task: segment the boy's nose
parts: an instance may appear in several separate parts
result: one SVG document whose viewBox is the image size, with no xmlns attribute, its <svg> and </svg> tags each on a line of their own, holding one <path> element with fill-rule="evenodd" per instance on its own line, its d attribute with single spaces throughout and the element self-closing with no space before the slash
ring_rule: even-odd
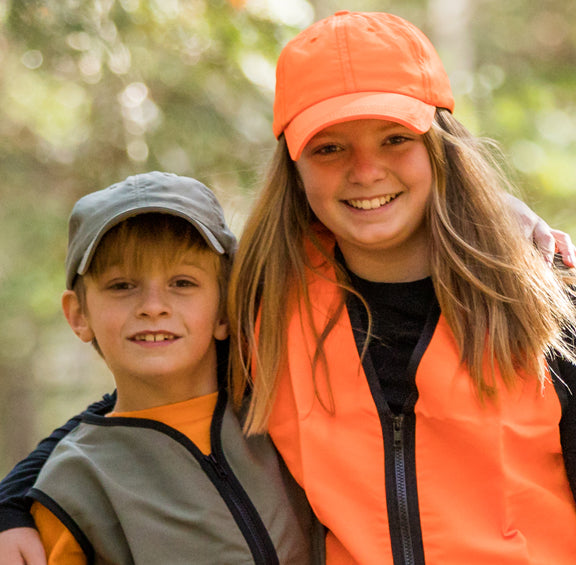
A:
<svg viewBox="0 0 576 565">
<path fill-rule="evenodd" d="M 137 315 L 142 316 L 155 317 L 168 315 L 170 312 L 170 306 L 166 294 L 162 289 L 155 286 L 148 286 L 142 290 L 141 297 L 137 310 Z"/>
</svg>

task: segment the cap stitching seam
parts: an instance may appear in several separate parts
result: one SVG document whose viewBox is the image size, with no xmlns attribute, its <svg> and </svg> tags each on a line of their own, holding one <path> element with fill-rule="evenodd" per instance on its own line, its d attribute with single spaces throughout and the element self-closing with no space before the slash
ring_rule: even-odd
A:
<svg viewBox="0 0 576 565">
<path fill-rule="evenodd" d="M 335 18 L 334 23 L 335 33 L 338 52 L 340 59 L 340 64 L 345 86 L 347 92 L 353 92 L 355 88 L 355 84 L 348 46 L 348 37 L 346 33 L 346 27 L 344 22 L 342 22 L 340 18 Z"/>
<path fill-rule="evenodd" d="M 142 199 L 141 196 L 142 191 L 141 188 L 141 178 L 139 175 L 135 175 L 133 178 L 137 200 L 138 205 L 140 205 Z"/>
<path fill-rule="evenodd" d="M 424 65 L 425 61 L 423 55 L 422 43 L 418 37 L 404 29 L 398 27 L 398 31 L 403 35 L 409 46 L 411 52 L 414 56 L 414 60 L 418 61 L 423 92 L 425 93 L 425 99 L 419 99 L 423 102 L 430 104 L 430 80 L 429 73 L 425 72 Z"/>
</svg>

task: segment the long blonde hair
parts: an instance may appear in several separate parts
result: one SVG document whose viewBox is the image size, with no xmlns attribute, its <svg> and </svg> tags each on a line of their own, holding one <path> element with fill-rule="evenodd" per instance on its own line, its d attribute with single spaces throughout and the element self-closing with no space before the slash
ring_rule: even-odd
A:
<svg viewBox="0 0 576 565">
<path fill-rule="evenodd" d="M 517 219 L 511 215 L 506 197 L 509 185 L 492 155 L 493 146 L 472 136 L 448 111 L 438 110 L 433 126 L 423 137 L 429 154 L 435 179 L 426 219 L 430 236 L 430 256 L 431 276 L 441 309 L 455 336 L 461 355 L 481 399 L 495 397 L 495 369 L 499 370 L 503 382 L 510 387 L 517 382 L 519 370 L 534 375 L 542 382 L 547 377 L 542 355 L 555 351 L 574 361 L 574 355 L 563 342 L 562 333 L 576 326 L 576 313 L 569 295 L 569 288 L 522 235 Z M 317 239 L 314 225 L 318 222 L 308 203 L 296 168 L 281 137 L 262 192 L 244 229 L 231 278 L 229 310 L 232 339 L 232 384 L 235 400 L 239 403 L 248 389 L 252 395 L 246 426 L 248 433 L 264 433 L 273 403 L 278 372 L 286 359 L 287 325 L 291 307 L 288 301 L 295 288 L 301 305 L 301 315 L 311 317 L 311 307 L 306 282 L 306 270 L 310 268 L 304 248 L 305 241 L 311 242 L 336 269 L 338 285 L 345 291 L 351 290 L 343 271 Z M 315 359 L 327 365 L 322 345 L 338 317 L 339 311 L 316 334 L 317 352 Z M 492 359 L 492 368 L 487 373 L 485 361 Z M 251 368 L 256 370 L 257 378 L 252 380 Z"/>
</svg>

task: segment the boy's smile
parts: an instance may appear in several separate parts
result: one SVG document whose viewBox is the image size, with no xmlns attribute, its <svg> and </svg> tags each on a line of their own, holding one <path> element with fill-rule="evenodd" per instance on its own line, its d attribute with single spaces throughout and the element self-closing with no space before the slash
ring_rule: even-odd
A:
<svg viewBox="0 0 576 565">
<path fill-rule="evenodd" d="M 227 327 L 221 316 L 217 263 L 214 253 L 191 248 L 180 260 L 169 264 L 153 256 L 142 262 L 142 267 L 135 271 L 113 264 L 97 277 L 85 276 L 86 298 L 86 313 L 76 312 L 76 332 L 85 342 L 96 338 L 105 361 L 114 375 L 118 389 L 118 411 L 133 408 L 123 404 L 125 398 L 130 398 L 130 403 L 140 409 L 149 404 L 157 405 L 177 402 L 216 391 L 216 360 L 215 339 L 224 339 L 227 335 Z M 75 293 L 68 291 L 63 299 L 66 312 L 66 300 L 70 303 L 67 309 L 74 314 Z"/>
<path fill-rule="evenodd" d="M 146 344 L 173 341 L 180 338 L 179 336 L 166 332 L 141 332 L 135 335 L 130 338 L 132 341 L 143 342 Z"/>
</svg>

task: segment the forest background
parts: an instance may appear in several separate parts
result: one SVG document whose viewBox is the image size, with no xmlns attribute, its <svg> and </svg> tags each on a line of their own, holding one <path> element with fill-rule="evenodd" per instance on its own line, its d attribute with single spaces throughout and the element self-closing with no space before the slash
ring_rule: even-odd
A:
<svg viewBox="0 0 576 565">
<path fill-rule="evenodd" d="M 378 0 L 0 0 L 0 476 L 54 428 L 114 386 L 99 356 L 70 332 L 60 312 L 68 214 L 74 201 L 87 192 L 103 188 L 134 173 L 158 169 L 196 177 L 213 188 L 224 205 L 229 222 L 238 236 L 274 145 L 271 124 L 275 61 L 284 43 L 312 22 L 341 9 L 387 11 L 403 16 L 422 28 L 435 43 L 449 72 L 457 102 L 455 115 L 476 134 L 496 138 L 503 148 L 524 199 L 553 226 L 576 236 L 576 3 L 563 0 Z"/>
</svg>

